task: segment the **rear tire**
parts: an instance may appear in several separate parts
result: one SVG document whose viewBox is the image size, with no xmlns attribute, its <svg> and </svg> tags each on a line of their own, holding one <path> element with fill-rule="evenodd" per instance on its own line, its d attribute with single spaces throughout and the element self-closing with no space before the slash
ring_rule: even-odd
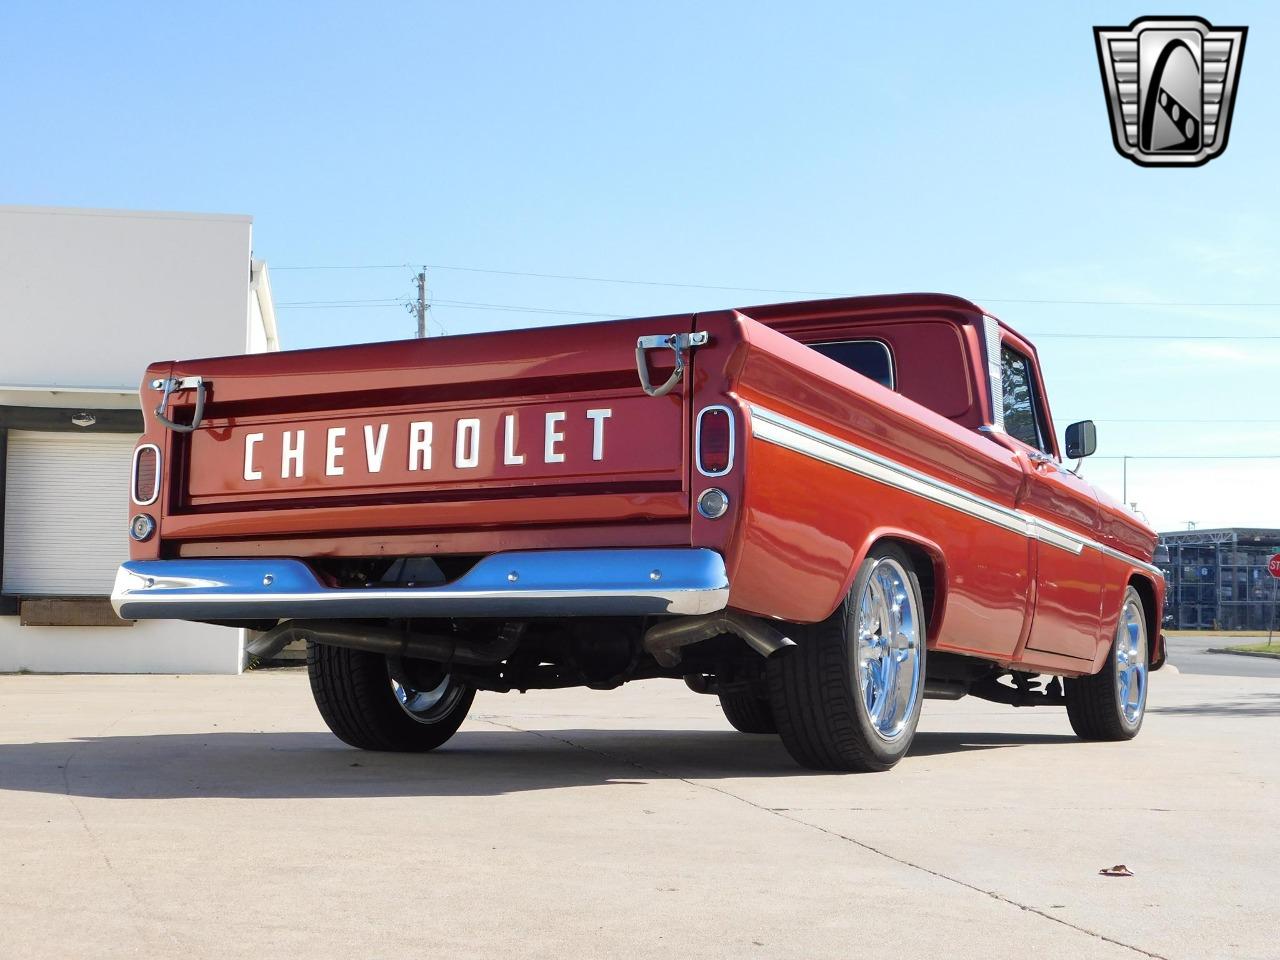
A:
<svg viewBox="0 0 1280 960">
<path fill-rule="evenodd" d="M 421 661 L 392 662 L 383 654 L 307 642 L 307 663 L 311 688 L 319 712 L 333 734 L 349 745 L 366 750 L 396 752 L 424 752 L 437 748 L 451 738 L 464 720 L 474 698 L 474 689 L 453 680 L 438 667 Z"/>
<path fill-rule="evenodd" d="M 843 771 L 884 771 L 896 764 L 908 752 L 920 717 L 925 675 L 925 625 L 921 589 L 910 557 L 896 545 L 886 544 L 875 547 L 860 567 L 849 595 L 831 617 L 821 623 L 796 626 L 791 634 L 797 648 L 768 660 L 769 700 L 781 739 L 794 760 L 809 768 Z"/>
<path fill-rule="evenodd" d="M 1125 592 L 1116 634 L 1107 659 L 1100 671 L 1092 676 L 1065 679 L 1064 688 L 1068 718 L 1075 733 L 1082 739 L 1096 741 L 1122 741 L 1134 738 L 1141 728 L 1145 714 L 1148 671 L 1148 628 L 1143 601 L 1137 590 L 1130 585 Z"/>
<path fill-rule="evenodd" d="M 750 691 L 739 691 L 730 693 L 719 693 L 720 705 L 728 722 L 739 732 L 750 734 L 775 734 L 777 730 L 769 700 Z"/>
</svg>

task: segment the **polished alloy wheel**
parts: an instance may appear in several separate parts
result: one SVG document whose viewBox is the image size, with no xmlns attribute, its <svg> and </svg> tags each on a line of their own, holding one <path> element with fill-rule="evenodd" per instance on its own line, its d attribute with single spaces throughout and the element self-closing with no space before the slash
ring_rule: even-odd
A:
<svg viewBox="0 0 1280 960">
<path fill-rule="evenodd" d="M 1140 721 L 1144 712 L 1147 689 L 1147 641 L 1145 620 L 1141 606 L 1131 596 L 1125 603 L 1121 613 L 1114 646 L 1115 672 L 1118 705 L 1125 723 L 1132 726 Z"/>
<path fill-rule="evenodd" d="M 922 679 L 921 668 L 919 621 L 906 571 L 894 558 L 882 558 L 871 571 L 858 604 L 856 648 L 858 690 L 873 729 L 882 740 L 893 741 L 900 737 L 907 727 L 918 700 L 916 694 Z"/>
<path fill-rule="evenodd" d="M 405 713 L 419 723 L 432 724 L 447 716 L 464 694 L 462 685 L 452 682 L 448 675 L 442 675 L 438 683 L 429 689 L 420 689 L 409 685 L 393 676 L 390 681 L 397 702 Z"/>
</svg>

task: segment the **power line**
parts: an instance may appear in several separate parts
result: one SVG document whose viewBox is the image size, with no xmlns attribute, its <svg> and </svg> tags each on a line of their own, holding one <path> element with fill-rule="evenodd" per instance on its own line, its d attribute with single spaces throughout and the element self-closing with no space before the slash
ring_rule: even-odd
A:
<svg viewBox="0 0 1280 960">
<path fill-rule="evenodd" d="M 648 286 L 740 292 L 793 294 L 812 296 L 847 296 L 851 294 L 845 292 L 703 284 L 580 275 L 568 275 L 523 271 L 516 271 L 429 263 L 424 265 L 429 269 L 533 278 Z M 272 271 L 293 270 L 301 271 L 402 269 L 408 264 L 371 264 L 367 265 L 299 265 L 272 267 Z"/>
<path fill-rule="evenodd" d="M 1096 423 L 1170 424 L 1182 425 L 1193 424 L 1227 424 L 1234 425 L 1257 424 L 1273 424 L 1280 423 L 1280 419 L 1250 419 L 1246 418 L 1234 419 L 1209 419 L 1190 418 L 1186 419 L 1142 418 L 1093 418 Z"/>
<path fill-rule="evenodd" d="M 812 290 L 788 288 L 766 288 L 746 286 L 719 285 L 573 274 L 562 274 L 428 263 L 425 267 L 438 270 L 573 281 L 738 292 L 791 294 L 809 296 L 850 296 L 849 291 Z M 1280 308 L 1280 302 L 1231 302 L 1077 299 L 976 297 L 976 300 L 992 303 L 1065 305 L 1223 308 L 1238 307 Z M 273 266 L 272 271 L 292 270 L 301 271 L 403 269 L 410 264 L 305 265 Z"/>
<path fill-rule="evenodd" d="M 1027 334 L 1035 339 L 1067 339 L 1112 340 L 1189 341 L 1280 341 L 1280 335 L 1190 335 L 1168 334 L 1108 334 L 1044 332 Z"/>
<path fill-rule="evenodd" d="M 1254 460 L 1271 460 L 1280 459 L 1280 454 L 1197 455 L 1191 454 L 1166 455 L 1160 454 L 1148 455 L 1099 455 L 1091 456 L 1089 460 Z"/>
<path fill-rule="evenodd" d="M 477 309 L 570 316 L 577 316 L 608 319 L 618 319 L 626 315 L 617 313 L 613 314 L 516 305 L 463 301 L 441 300 L 432 300 L 432 304 L 465 309 Z"/>
<path fill-rule="evenodd" d="M 1175 342 L 1188 341 L 1280 341 L 1280 335 L 1190 335 L 1166 334 L 1109 334 L 1044 332 L 1028 334 L 1036 339 L 1119 340 L 1142 340 Z M 612 313 L 563 309 L 553 307 L 438 299 L 432 299 L 431 304 L 464 309 L 484 309 L 510 312 L 615 319 L 626 316 L 624 312 Z M 285 308 L 302 307 L 339 307 L 363 305 L 374 306 L 392 305 L 400 301 L 381 299 L 374 300 L 292 301 L 281 302 L 276 306 Z"/>
<path fill-rule="evenodd" d="M 283 301 L 275 304 L 276 308 L 283 307 L 345 306 L 368 305 L 386 305 L 397 304 L 402 301 L 391 298 L 377 298 L 375 299 L 324 300 L 294 301 Z"/>
<path fill-rule="evenodd" d="M 1210 308 L 1255 307 L 1273 308 L 1280 307 L 1280 302 L 1208 302 L 1174 301 L 1118 300 L 1072 299 L 1025 299 L 977 297 L 972 299 L 992 303 L 1070 305 L 1123 306 L 1156 307 L 1197 307 Z"/>
<path fill-rule="evenodd" d="M 402 269 L 412 266 L 406 262 L 399 264 L 380 264 L 376 265 L 362 264 L 336 265 L 302 265 L 282 266 L 270 265 L 271 272 L 285 271 L 321 271 Z"/>
<path fill-rule="evenodd" d="M 434 298 L 429 301 L 428 306 L 444 306 L 454 308 L 491 310 L 498 311 L 613 319 L 624 317 L 622 313 L 612 314 L 522 305 L 450 300 Z M 376 299 L 285 301 L 275 304 L 277 308 L 298 308 L 315 309 L 381 307 L 400 306 L 404 301 L 388 298 Z"/>
<path fill-rule="evenodd" d="M 360 301 L 306 302 L 294 302 L 280 303 L 275 305 L 277 309 L 295 309 L 299 308 L 312 309 L 370 309 L 392 307 L 403 308 L 404 300 L 387 300 L 383 301 Z"/>
</svg>

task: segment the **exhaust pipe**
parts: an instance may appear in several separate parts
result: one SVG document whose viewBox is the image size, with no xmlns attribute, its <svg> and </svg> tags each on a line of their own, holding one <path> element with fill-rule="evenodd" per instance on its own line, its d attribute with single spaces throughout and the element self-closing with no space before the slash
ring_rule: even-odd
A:
<svg viewBox="0 0 1280 960">
<path fill-rule="evenodd" d="M 289 620 L 247 643 L 246 651 L 267 660 L 294 640 L 309 640 L 317 643 L 381 653 L 385 655 L 424 659 L 447 665 L 488 666 L 505 660 L 514 652 L 525 629 L 524 623 L 506 623 L 495 639 L 479 642 L 463 637 L 418 633 L 407 630 L 397 630 L 371 622 L 307 620 Z"/>
<path fill-rule="evenodd" d="M 722 611 L 714 614 L 682 617 L 661 622 L 649 628 L 643 637 L 643 647 L 659 664 L 669 667 L 677 665 L 681 659 L 679 648 L 724 634 L 737 635 L 766 658 L 796 645 L 793 641 L 769 622 L 757 617 L 734 611 Z"/>
<path fill-rule="evenodd" d="M 930 699 L 959 700 L 969 694 L 969 683 L 945 680 L 933 680 L 925 677 L 923 697 Z"/>
</svg>

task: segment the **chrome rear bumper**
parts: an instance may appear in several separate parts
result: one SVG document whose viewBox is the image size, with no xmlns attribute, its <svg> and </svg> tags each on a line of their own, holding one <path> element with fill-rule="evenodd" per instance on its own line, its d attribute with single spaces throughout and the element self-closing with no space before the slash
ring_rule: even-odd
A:
<svg viewBox="0 0 1280 960">
<path fill-rule="evenodd" d="M 429 587 L 334 588 L 324 585 L 304 562 L 294 559 L 187 559 L 126 562 L 117 572 L 111 604 L 122 619 L 254 620 L 295 618 L 472 617 L 522 617 L 582 615 L 704 614 L 725 608 L 729 590 L 723 559 L 717 552 L 699 548 L 597 549 L 510 552 L 488 555 L 455 582 Z"/>
</svg>

